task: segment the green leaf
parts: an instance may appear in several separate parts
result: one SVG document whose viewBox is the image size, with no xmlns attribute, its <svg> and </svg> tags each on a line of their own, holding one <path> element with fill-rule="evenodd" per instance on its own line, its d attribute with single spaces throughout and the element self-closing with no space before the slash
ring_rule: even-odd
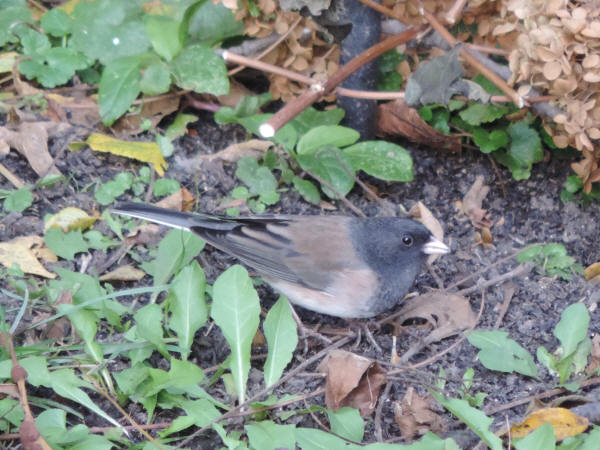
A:
<svg viewBox="0 0 600 450">
<path fill-rule="evenodd" d="M 152 46 L 144 25 L 140 20 L 142 10 L 139 2 L 124 2 L 120 0 L 97 0 L 90 2 L 79 2 L 72 15 L 73 19 L 71 43 L 74 48 L 82 52 L 92 60 L 98 60 L 105 65 L 118 58 L 141 55 L 147 52 Z"/>
<path fill-rule="evenodd" d="M 211 315 L 217 326 L 219 326 L 231 349 L 231 354 L 229 366 L 235 382 L 235 386 L 239 402 L 244 402 L 246 383 L 250 367 L 250 358 L 251 342 L 258 328 L 260 309 L 259 299 L 246 270 L 242 266 L 234 265 L 222 274 L 215 282 L 213 286 L 213 301 L 211 309 Z"/>
<path fill-rule="evenodd" d="M 472 407 L 464 400 L 452 398 L 448 399 L 436 392 L 430 391 L 433 397 L 445 408 L 457 417 L 463 422 L 489 446 L 493 450 L 503 450 L 502 440 L 488 429 L 494 420 L 485 415 L 482 411 Z"/>
<path fill-rule="evenodd" d="M 172 124 L 168 126 L 164 136 L 171 141 L 175 139 L 185 135 L 187 132 L 187 125 L 198 120 L 197 116 L 191 114 L 187 114 L 179 113 L 175 118 Z"/>
<path fill-rule="evenodd" d="M 200 252 L 204 248 L 205 242 L 199 237 L 192 233 L 179 230 L 170 230 L 160 243 L 158 249 L 158 254 L 152 265 L 151 275 L 153 276 L 155 286 L 165 284 L 171 277 L 175 273 L 183 267 L 187 266 Z"/>
<path fill-rule="evenodd" d="M 145 17 L 145 27 L 153 47 L 157 54 L 167 61 L 170 61 L 181 51 L 183 44 L 180 40 L 178 34 L 180 23 L 178 20 L 167 16 L 153 15 L 149 15 Z"/>
<path fill-rule="evenodd" d="M 299 139 L 296 150 L 299 155 L 309 155 L 313 154 L 320 149 L 327 146 L 340 147 L 344 147 L 353 144 L 360 138 L 360 134 L 353 129 L 337 125 L 322 125 L 311 129 Z"/>
<path fill-rule="evenodd" d="M 90 64 L 89 60 L 81 53 L 71 48 L 55 47 L 46 50 L 35 59 L 22 61 L 18 69 L 26 76 L 31 79 L 36 79 L 45 87 L 52 88 L 67 83 L 73 76 L 77 70 L 81 70 L 87 68 Z"/>
<path fill-rule="evenodd" d="M 317 188 L 312 182 L 308 181 L 296 176 L 294 176 L 292 180 L 294 187 L 306 201 L 317 205 L 321 202 L 321 197 Z"/>
<path fill-rule="evenodd" d="M 19 39 L 14 35 L 14 29 L 10 26 L 14 23 L 20 22 L 29 23 L 32 21 L 32 16 L 30 11 L 24 2 L 20 4 L 8 5 L 3 5 L 1 14 L 0 15 L 0 46 L 4 46 L 8 42 L 15 42 Z"/>
<path fill-rule="evenodd" d="M 169 90 L 171 83 L 171 78 L 170 73 L 163 64 L 152 64 L 142 71 L 142 77 L 140 81 L 140 89 L 144 94 L 151 95 L 156 95 L 167 92 Z"/>
<path fill-rule="evenodd" d="M 483 123 L 488 123 L 500 118 L 507 114 L 510 110 L 508 108 L 492 104 L 475 103 L 471 103 L 467 108 L 459 113 L 460 118 L 469 124 L 477 127 Z"/>
<path fill-rule="evenodd" d="M 152 303 L 141 308 L 135 313 L 134 318 L 136 325 L 136 336 L 153 344 L 154 346 L 164 357 L 169 358 L 169 356 L 163 336 L 162 321 L 162 310 L 160 306 Z"/>
<path fill-rule="evenodd" d="M 244 30 L 243 26 L 243 22 L 235 19 L 235 15 L 232 10 L 224 6 L 220 3 L 216 4 L 208 0 L 194 13 L 190 21 L 189 32 L 191 36 L 210 46 L 217 44 L 228 38 L 235 36 L 241 36 Z"/>
<path fill-rule="evenodd" d="M 354 185 L 354 171 L 353 166 L 348 157 L 338 149 L 332 147 L 328 147 L 310 155 L 298 155 L 298 161 L 303 169 L 316 175 L 335 188 L 337 192 L 332 191 L 328 186 L 321 184 L 321 188 L 325 194 L 332 198 L 338 198 L 337 191 L 343 196 L 349 193 Z"/>
<path fill-rule="evenodd" d="M 566 308 L 561 315 L 561 319 L 555 328 L 554 335 L 559 339 L 563 351 L 561 358 L 565 358 L 573 354 L 576 350 L 578 345 L 586 338 L 590 321 L 590 316 L 586 306 L 582 303 L 575 303 Z"/>
<path fill-rule="evenodd" d="M 508 133 L 511 139 L 509 150 L 509 154 L 520 164 L 530 169 L 533 163 L 543 160 L 543 151 L 541 145 L 541 140 L 538 133 L 529 126 L 527 122 L 523 121 L 522 122 L 512 123 L 508 128 Z"/>
<path fill-rule="evenodd" d="M 471 344 L 480 349 L 478 357 L 483 365 L 489 369 L 508 373 L 513 372 L 517 372 L 532 377 L 537 378 L 537 368 L 530 353 L 521 346 L 515 341 L 508 338 L 508 333 L 503 331 L 495 330 L 488 331 L 474 331 L 469 334 L 468 339 Z"/>
<path fill-rule="evenodd" d="M 256 422 L 245 425 L 245 427 L 251 447 L 255 449 L 267 450 L 284 449 L 294 449 L 296 441 L 294 425 L 280 425 L 269 420 L 265 420 L 260 422 Z"/>
<path fill-rule="evenodd" d="M 153 195 L 157 197 L 161 197 L 162 196 L 171 194 L 181 189 L 181 185 L 177 180 L 168 178 L 161 178 L 154 183 L 153 190 Z"/>
<path fill-rule="evenodd" d="M 51 386 L 55 393 L 60 396 L 69 399 L 93 412 L 103 418 L 117 427 L 122 426 L 117 422 L 111 416 L 98 407 L 80 387 L 86 387 L 91 389 L 92 386 L 77 377 L 72 370 L 63 369 L 51 372 L 50 373 Z"/>
<path fill-rule="evenodd" d="M 355 442 L 362 442 L 364 435 L 364 422 L 357 409 L 349 407 L 343 407 L 335 412 L 328 409 L 327 413 L 330 423 L 332 433 Z"/>
<path fill-rule="evenodd" d="M 40 25 L 46 33 L 56 37 L 63 37 L 70 33 L 73 25 L 73 21 L 70 16 L 57 7 L 46 12 L 42 18 Z"/>
<path fill-rule="evenodd" d="M 345 115 L 345 111 L 340 108 L 335 108 L 324 111 L 317 110 L 313 107 L 309 107 L 304 110 L 290 122 L 291 126 L 296 130 L 297 134 L 301 136 L 307 133 L 313 128 L 324 125 L 335 125 L 339 124 Z"/>
<path fill-rule="evenodd" d="M 113 203 L 116 198 L 125 193 L 125 191 L 132 187 L 133 179 L 133 174 L 122 172 L 116 175 L 114 179 L 103 184 L 95 191 L 94 196 L 96 200 L 102 205 L 107 205 Z"/>
<path fill-rule="evenodd" d="M 81 230 L 76 230 L 65 233 L 59 227 L 52 227 L 45 233 L 44 240 L 47 246 L 57 255 L 68 260 L 73 260 L 76 253 L 88 252 L 89 245 L 84 241 Z"/>
<path fill-rule="evenodd" d="M 111 62 L 104 68 L 99 86 L 98 97 L 98 102 L 100 106 L 100 114 L 105 125 L 109 126 L 127 111 L 140 92 L 140 86 L 141 76 L 139 68 L 141 61 L 139 57 L 124 57 Z"/>
<path fill-rule="evenodd" d="M 4 210 L 8 212 L 12 211 L 21 212 L 28 208 L 33 202 L 33 196 L 29 188 L 22 188 L 13 191 L 7 196 L 3 204 Z"/>
<path fill-rule="evenodd" d="M 277 181 L 269 169 L 265 167 L 259 166 L 257 160 L 251 157 L 248 156 L 241 158 L 238 162 L 235 175 L 249 187 L 251 193 L 259 195 L 268 192 L 275 191 L 278 185 Z"/>
<path fill-rule="evenodd" d="M 229 92 L 229 81 L 225 64 L 222 58 L 214 53 L 210 47 L 198 44 L 185 48 L 172 62 L 172 67 L 178 86 L 184 89 L 189 89 L 199 93 L 207 93 L 215 95 L 223 95 Z"/>
<path fill-rule="evenodd" d="M 169 308 L 171 312 L 171 316 L 169 320 L 169 327 L 178 335 L 183 358 L 186 359 L 189 355 L 194 336 L 197 330 L 205 324 L 208 316 L 208 309 L 204 297 L 206 282 L 205 276 L 203 271 L 197 262 L 193 261 L 190 265 L 184 267 L 172 282 L 171 291 L 173 295 L 170 297 Z"/>
<path fill-rule="evenodd" d="M 291 308 L 287 299 L 282 296 L 272 307 L 264 320 L 263 327 L 268 346 L 268 353 L 264 368 L 264 372 L 265 386 L 268 387 L 275 383 L 281 376 L 285 368 L 291 360 L 298 342 L 297 329 L 297 324 L 293 318 Z"/>
<path fill-rule="evenodd" d="M 513 443 L 516 450 L 551 450 L 556 448 L 556 439 L 553 426 L 549 423 L 545 423 L 523 438 Z"/>
<path fill-rule="evenodd" d="M 339 437 L 316 428 L 296 428 L 296 437 L 298 446 L 303 450 L 340 450 L 348 448 L 346 441 Z"/>
<path fill-rule="evenodd" d="M 534 260 L 542 251 L 544 246 L 542 244 L 531 246 L 522 251 L 518 253 L 517 257 L 517 261 L 521 264 L 528 261 Z"/>
<path fill-rule="evenodd" d="M 500 148 L 505 148 L 508 144 L 508 134 L 503 130 L 495 130 L 490 133 L 482 128 L 478 127 L 473 130 L 473 139 L 475 143 L 480 149 L 481 152 L 488 154 Z"/>
<path fill-rule="evenodd" d="M 541 346 L 537 348 L 536 356 L 539 362 L 543 365 L 548 368 L 550 372 L 555 373 L 558 371 L 556 364 L 556 358 L 545 349 L 545 348 Z"/>
<path fill-rule="evenodd" d="M 347 156 L 352 166 L 356 170 L 362 170 L 368 174 L 377 178 L 388 181 L 413 181 L 413 164 L 412 159 L 408 151 L 398 145 L 383 141 L 365 141 L 346 148 L 342 150 L 343 154 Z"/>
</svg>

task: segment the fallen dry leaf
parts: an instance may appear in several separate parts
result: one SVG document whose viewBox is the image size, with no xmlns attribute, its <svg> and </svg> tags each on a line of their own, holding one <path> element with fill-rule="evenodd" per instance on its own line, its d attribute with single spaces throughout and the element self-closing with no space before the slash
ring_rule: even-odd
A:
<svg viewBox="0 0 600 450">
<path fill-rule="evenodd" d="M 81 209 L 74 207 L 66 207 L 57 213 L 51 216 L 46 222 L 44 228 L 44 232 L 53 227 L 59 227 L 65 232 L 76 230 L 85 230 L 91 227 L 99 218 L 99 216 L 91 216 Z"/>
<path fill-rule="evenodd" d="M 168 196 L 160 201 L 156 203 L 157 206 L 169 209 L 180 211 L 190 211 L 193 206 L 195 201 L 193 195 L 185 188 L 183 188 Z"/>
<path fill-rule="evenodd" d="M 173 94 L 159 97 L 153 101 L 145 101 L 139 111 L 122 116 L 112 127 L 116 134 L 123 138 L 125 134 L 130 135 L 136 135 L 143 132 L 141 125 L 144 120 L 149 120 L 152 127 L 156 127 L 164 117 L 178 110 L 180 103 L 180 95 Z"/>
<path fill-rule="evenodd" d="M 394 419 L 400 430 L 402 436 L 406 441 L 411 441 L 416 437 L 424 434 L 429 431 L 436 433 L 445 432 L 447 429 L 447 425 L 444 419 L 433 410 L 432 406 L 436 404 L 428 397 L 421 397 L 415 392 L 413 387 L 409 387 L 406 392 L 401 402 L 394 402 Z"/>
<path fill-rule="evenodd" d="M 23 121 L 18 124 L 14 130 L 5 126 L 0 128 L 0 153 L 8 153 L 9 148 L 14 148 L 25 157 L 34 171 L 41 177 L 51 174 L 60 174 L 60 172 L 54 165 L 54 161 L 48 150 L 47 144 L 49 137 L 61 132 L 71 126 L 64 123 L 58 123 L 47 121 L 31 122 Z"/>
<path fill-rule="evenodd" d="M 585 373 L 592 376 L 600 366 L 600 334 L 596 334 L 592 339 L 592 347 L 590 353 L 590 358 L 587 366 L 585 370 Z"/>
<path fill-rule="evenodd" d="M 139 281 L 145 276 L 145 272 L 132 266 L 128 264 L 128 265 L 121 266 L 103 275 L 98 279 L 101 281 Z"/>
<path fill-rule="evenodd" d="M 593 283 L 600 283 L 600 262 L 597 262 L 592 264 L 584 269 L 584 275 L 586 280 Z"/>
<path fill-rule="evenodd" d="M 487 249 L 490 248 L 494 249 L 496 247 L 493 243 L 493 239 L 490 228 L 483 226 L 480 231 L 475 232 L 475 245 L 481 245 L 482 247 Z"/>
<path fill-rule="evenodd" d="M 431 232 L 435 238 L 442 242 L 444 241 L 444 231 L 439 221 L 423 203 L 420 201 L 412 207 L 409 211 L 410 216 L 424 224 Z M 431 263 L 442 255 L 430 255 L 427 262 Z"/>
<path fill-rule="evenodd" d="M 326 373 L 326 404 L 328 408 L 336 410 L 344 406 L 350 406 L 358 409 L 363 417 L 371 416 L 375 408 L 380 389 L 386 381 L 386 373 L 377 363 L 367 358 L 342 350 L 333 350 L 319 368 Z"/>
<path fill-rule="evenodd" d="M 156 142 L 142 142 L 122 140 L 98 133 L 92 133 L 84 143 L 71 143 L 68 147 L 72 150 L 78 150 L 86 144 L 95 151 L 112 153 L 112 154 L 126 157 L 140 161 L 151 163 L 159 176 L 163 176 L 167 165 L 160 148 Z"/>
<path fill-rule="evenodd" d="M 461 147 L 460 137 L 446 135 L 433 128 L 422 119 L 416 109 L 409 107 L 402 99 L 398 99 L 392 102 L 385 103 L 379 106 L 377 116 L 377 124 L 379 133 L 383 134 L 403 136 L 413 142 L 425 145 L 429 147 L 443 149 L 455 152 L 459 151 Z"/>
<path fill-rule="evenodd" d="M 488 212 L 482 208 L 482 204 L 489 191 L 489 186 L 485 185 L 483 176 L 479 175 L 469 190 L 465 195 L 462 201 L 459 205 L 459 209 L 461 213 L 467 216 L 474 226 L 479 228 L 484 227 L 491 227 L 493 224 Z"/>
<path fill-rule="evenodd" d="M 218 159 L 229 162 L 236 162 L 243 157 L 248 156 L 255 158 L 261 158 L 266 153 L 268 149 L 272 147 L 274 143 L 264 140 L 252 139 L 247 141 L 233 144 L 214 154 L 204 155 L 200 156 L 204 159 L 211 161 L 215 159 Z"/>
<path fill-rule="evenodd" d="M 34 235 L 19 237 L 7 242 L 0 242 L 0 263 L 7 268 L 17 265 L 23 272 L 52 279 L 56 277 L 56 274 L 50 272 L 45 269 L 36 256 L 32 247 L 43 247 L 44 242 L 42 237 Z"/>
<path fill-rule="evenodd" d="M 574 436 L 583 432 L 587 429 L 589 422 L 587 418 L 576 415 L 568 409 L 564 408 L 546 408 L 548 409 L 539 410 L 532 413 L 522 422 L 511 427 L 511 436 L 514 438 L 525 437 L 545 423 L 550 423 L 553 427 L 556 439 L 560 441 L 568 437 Z"/>
<path fill-rule="evenodd" d="M 423 318 L 433 326 L 433 330 L 417 344 L 405 352 L 400 361 L 405 363 L 416 353 L 425 346 L 451 336 L 455 335 L 464 330 L 476 326 L 477 316 L 471 307 L 467 298 L 463 296 L 439 291 L 433 291 L 413 298 L 403 306 L 396 321 L 400 323 L 412 318 Z"/>
</svg>

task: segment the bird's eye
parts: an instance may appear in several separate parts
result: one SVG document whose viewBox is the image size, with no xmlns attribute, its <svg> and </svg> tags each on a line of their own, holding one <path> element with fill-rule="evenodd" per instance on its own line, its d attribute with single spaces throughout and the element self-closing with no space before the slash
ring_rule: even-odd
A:
<svg viewBox="0 0 600 450">
<path fill-rule="evenodd" d="M 408 235 L 404 235 L 403 237 L 402 235 L 402 242 L 404 245 L 408 247 L 412 246 L 413 242 L 413 240 L 412 236 Z"/>
</svg>

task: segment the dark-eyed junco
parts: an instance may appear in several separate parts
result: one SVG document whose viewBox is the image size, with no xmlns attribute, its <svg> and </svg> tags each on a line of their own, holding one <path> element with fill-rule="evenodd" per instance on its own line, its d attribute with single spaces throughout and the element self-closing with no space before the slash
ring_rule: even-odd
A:
<svg viewBox="0 0 600 450">
<path fill-rule="evenodd" d="M 364 318 L 374 316 L 394 306 L 407 294 L 420 270 L 421 264 L 429 254 L 443 254 L 449 251 L 448 247 L 434 237 L 426 227 L 410 219 L 389 217 L 365 218 L 330 216 L 271 215 L 230 218 L 205 214 L 194 214 L 179 212 L 144 204 L 126 202 L 113 207 L 112 212 L 194 232 L 213 246 L 236 257 L 248 266 L 259 272 L 266 281 L 296 304 L 311 310 L 343 318 Z"/>
</svg>

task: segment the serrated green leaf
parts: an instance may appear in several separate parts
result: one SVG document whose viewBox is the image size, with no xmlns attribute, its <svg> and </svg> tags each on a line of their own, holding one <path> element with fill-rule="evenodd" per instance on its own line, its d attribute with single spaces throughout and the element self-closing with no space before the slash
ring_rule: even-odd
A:
<svg viewBox="0 0 600 450">
<path fill-rule="evenodd" d="M 562 358 L 565 358 L 573 354 L 576 350 L 578 345 L 586 338 L 590 321 L 590 316 L 586 306 L 582 303 L 575 303 L 566 308 L 561 315 L 561 319 L 554 329 L 554 334 L 561 343 L 562 351 Z"/>
<path fill-rule="evenodd" d="M 23 188 L 11 191 L 4 201 L 3 206 L 4 210 L 8 212 L 12 211 L 21 212 L 28 208 L 33 202 L 33 196 L 29 188 Z"/>
<path fill-rule="evenodd" d="M 245 156 L 238 161 L 237 168 L 235 174 L 242 181 L 250 188 L 250 192 L 254 194 L 262 194 L 266 192 L 270 192 L 275 191 L 278 185 L 277 181 L 274 176 L 268 168 L 259 165 L 255 158 Z"/>
<path fill-rule="evenodd" d="M 73 25 L 73 21 L 70 16 L 60 9 L 58 8 L 53 8 L 45 13 L 41 20 L 40 24 L 44 31 L 52 36 L 59 37 L 65 36 L 70 33 Z"/>
<path fill-rule="evenodd" d="M 468 339 L 471 344 L 480 349 L 478 357 L 482 364 L 489 369 L 508 373 L 513 372 L 517 372 L 532 377 L 537 378 L 537 368 L 530 353 L 521 346 L 515 341 L 508 338 L 508 333 L 503 331 L 495 330 L 487 331 L 474 331 L 468 335 Z"/>
<path fill-rule="evenodd" d="M 193 261 L 190 265 L 184 267 L 181 271 L 174 279 L 171 286 L 171 292 L 174 294 L 170 297 L 169 306 L 171 313 L 169 321 L 169 326 L 178 336 L 183 359 L 187 359 L 189 355 L 194 336 L 197 330 L 205 324 L 208 317 L 208 309 L 204 297 L 206 282 L 204 272 L 197 262 Z"/>
<path fill-rule="evenodd" d="M 100 115 L 105 125 L 110 125 L 127 111 L 140 92 L 140 86 L 141 76 L 139 68 L 141 61 L 139 57 L 124 57 L 110 62 L 103 70 L 99 86 L 98 97 L 98 102 L 100 106 Z"/>
<path fill-rule="evenodd" d="M 201 93 L 207 93 L 215 95 L 223 95 L 229 93 L 229 81 L 225 64 L 222 58 L 215 54 L 210 47 L 198 44 L 184 48 L 180 54 L 172 61 L 172 68 L 178 86 L 184 89 L 189 89 Z"/>
<path fill-rule="evenodd" d="M 313 154 L 307 155 L 298 155 L 298 162 L 304 170 L 316 175 L 335 188 L 337 192 L 335 192 L 326 185 L 321 182 L 321 188 L 325 194 L 331 198 L 338 198 L 338 193 L 344 196 L 351 190 L 354 185 L 354 171 L 353 166 L 348 156 L 347 156 L 338 149 L 332 147 L 328 147 Z"/>
<path fill-rule="evenodd" d="M 250 367 L 250 358 L 251 342 L 258 328 L 260 309 L 259 299 L 246 270 L 242 266 L 234 265 L 222 274 L 215 282 L 213 286 L 213 301 L 211 309 L 211 316 L 217 326 L 219 326 L 231 349 L 229 368 L 234 379 L 236 392 L 240 403 L 244 401 L 247 379 Z"/>
<path fill-rule="evenodd" d="M 521 165 L 530 169 L 533 163 L 543 160 L 543 151 L 541 145 L 541 140 L 537 131 L 531 128 L 527 122 L 524 121 L 520 122 L 509 124 L 508 131 L 511 141 L 509 148 L 509 154 Z"/>
<path fill-rule="evenodd" d="M 299 155 L 308 155 L 313 154 L 318 150 L 324 147 L 329 146 L 340 148 L 353 144 L 360 138 L 360 134 L 353 129 L 337 125 L 320 125 L 310 130 L 300 138 L 295 149 Z"/>
<path fill-rule="evenodd" d="M 47 246 L 57 255 L 68 260 L 73 260 L 76 253 L 88 252 L 89 244 L 84 241 L 81 230 L 76 230 L 65 233 L 60 228 L 52 227 L 45 233 L 44 240 Z"/>
<path fill-rule="evenodd" d="M 285 368 L 291 360 L 298 342 L 297 329 L 297 324 L 293 318 L 291 308 L 288 301 L 285 297 L 281 297 L 269 311 L 263 323 L 264 334 L 267 341 L 268 349 L 268 353 L 264 368 L 265 387 L 269 387 L 280 378 Z"/>
<path fill-rule="evenodd" d="M 25 3 L 18 5 L 6 5 L 2 8 L 2 12 L 0 15 L 0 46 L 4 46 L 8 42 L 16 42 L 18 39 L 14 32 L 15 31 L 11 24 L 20 22 L 25 23 L 31 23 L 32 17 L 30 10 L 26 7 Z"/>
<path fill-rule="evenodd" d="M 509 109 L 505 107 L 492 104 L 475 103 L 471 103 L 467 108 L 459 113 L 460 118 L 472 126 L 478 126 L 482 124 L 491 122 L 502 117 L 508 113 Z"/>
<path fill-rule="evenodd" d="M 181 189 L 181 185 L 177 180 L 169 178 L 163 178 L 155 181 L 153 188 L 153 196 L 160 197 L 165 195 L 169 195 Z"/>
<path fill-rule="evenodd" d="M 119 196 L 131 187 L 133 180 L 133 174 L 122 172 L 115 176 L 115 178 L 99 186 L 94 193 L 95 200 L 102 205 L 106 205 L 110 204 Z"/>
<path fill-rule="evenodd" d="M 413 181 L 413 163 L 410 154 L 403 148 L 395 144 L 383 141 L 365 141 L 343 149 L 342 152 L 348 159 L 355 170 L 362 170 L 368 174 L 377 178 L 388 181 Z"/>
</svg>

